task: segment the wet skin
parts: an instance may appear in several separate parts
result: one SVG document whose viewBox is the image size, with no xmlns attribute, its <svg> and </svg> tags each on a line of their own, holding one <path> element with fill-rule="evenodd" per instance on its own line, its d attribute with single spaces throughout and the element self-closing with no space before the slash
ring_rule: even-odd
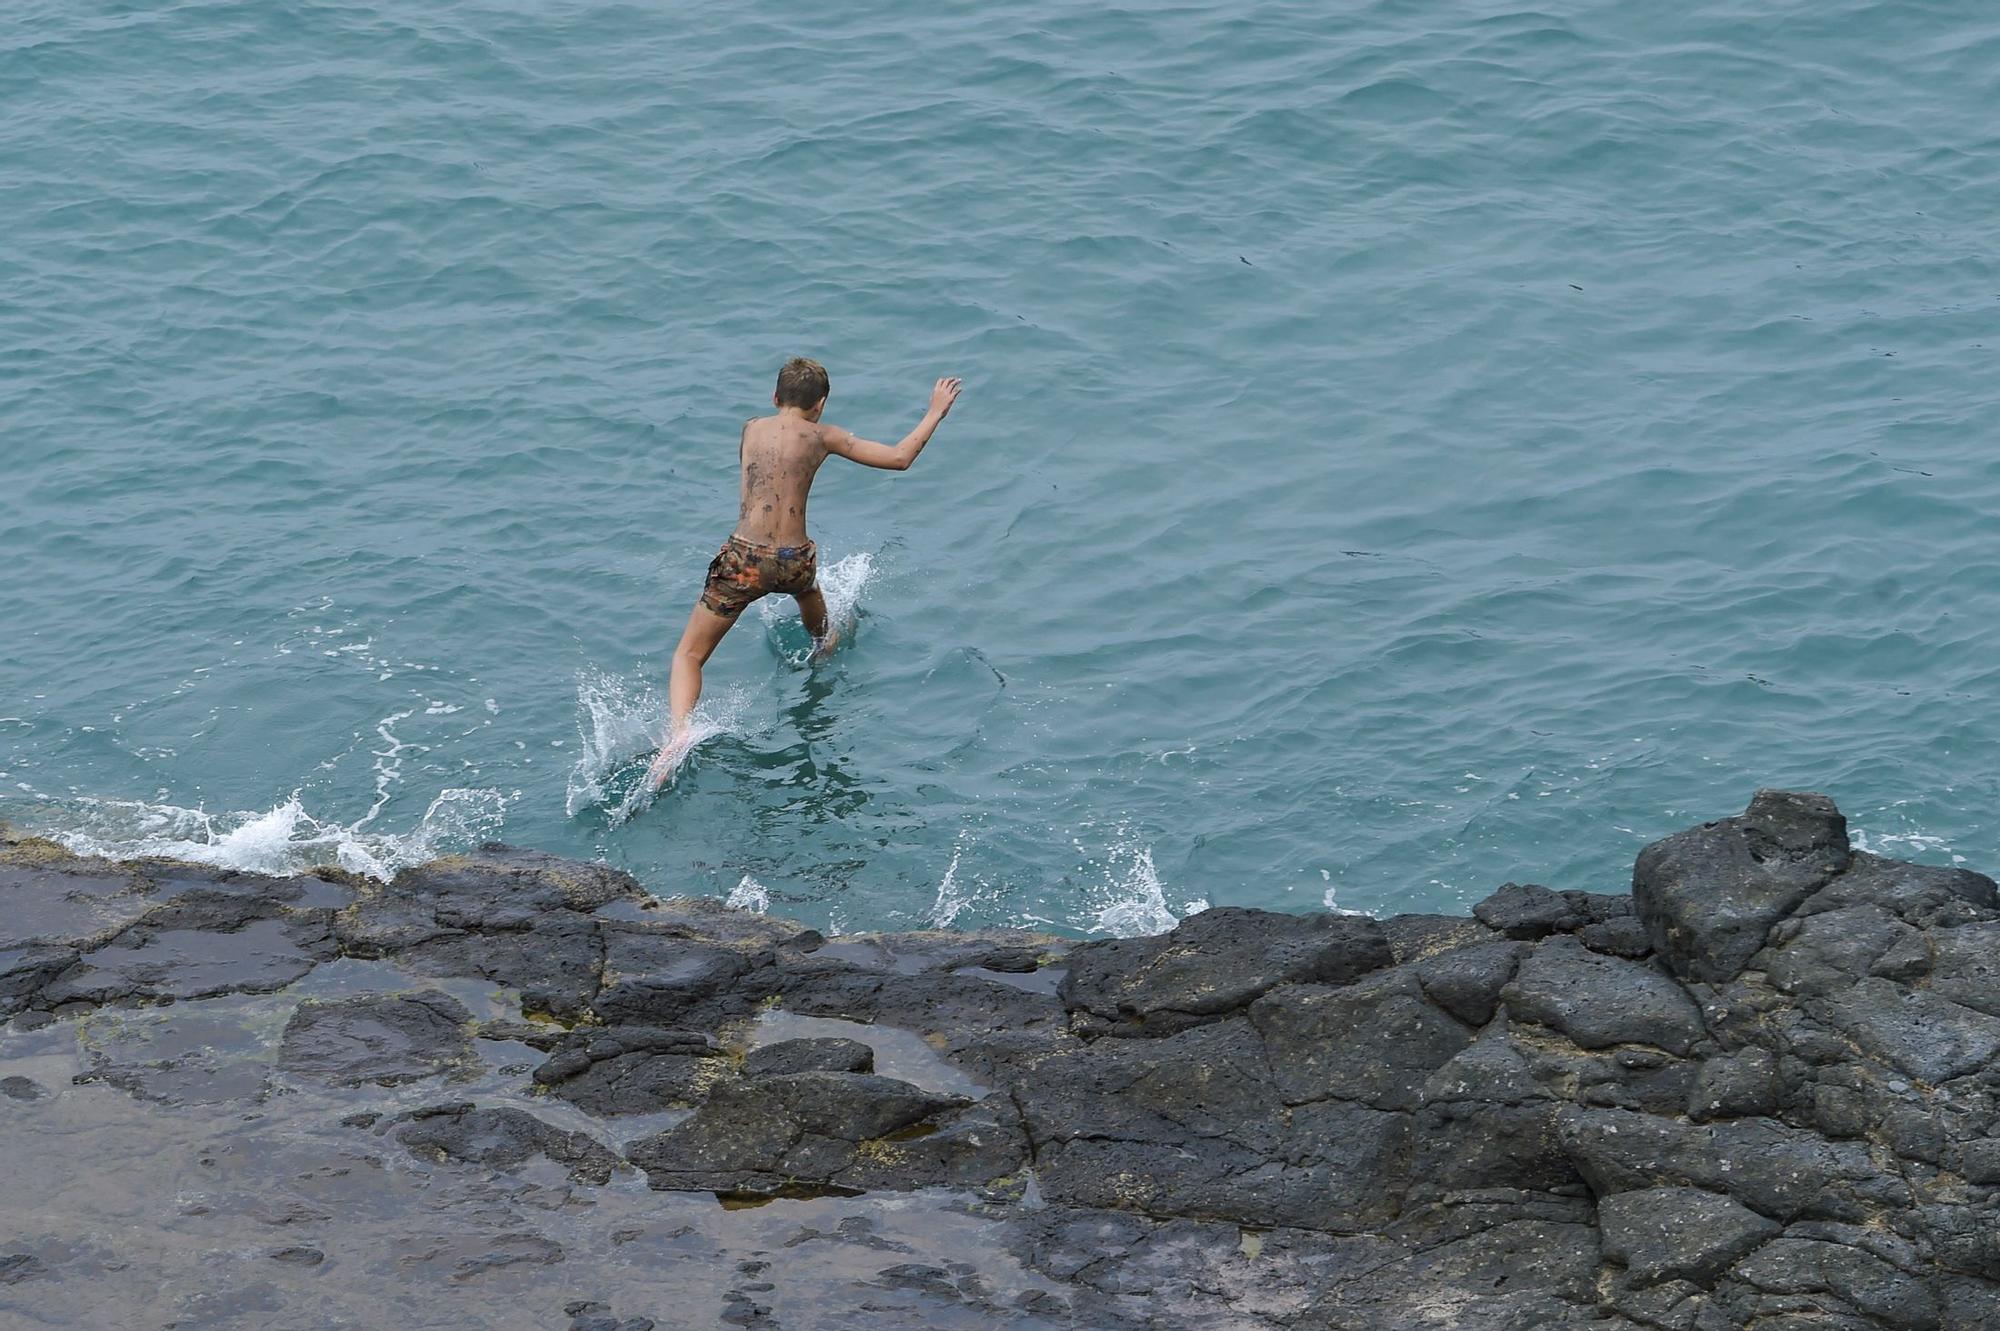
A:
<svg viewBox="0 0 2000 1331">
<path fill-rule="evenodd" d="M 806 510 L 810 489 L 820 465 L 829 454 L 821 435 L 831 428 L 797 414 L 751 419 L 743 428 L 740 445 L 741 471 L 741 509 L 734 535 L 757 544 L 777 546 L 800 546 L 807 541 Z"/>
</svg>

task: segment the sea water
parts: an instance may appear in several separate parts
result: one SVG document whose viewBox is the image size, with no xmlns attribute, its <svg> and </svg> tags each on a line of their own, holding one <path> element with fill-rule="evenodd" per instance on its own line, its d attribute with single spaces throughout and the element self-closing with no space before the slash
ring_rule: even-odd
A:
<svg viewBox="0 0 2000 1331">
<path fill-rule="evenodd" d="M 410 2 L 121 4 L 22 0 L 0 50 L 0 816 L 92 851 L 177 854 L 271 872 L 325 862 L 376 875 L 491 836 L 611 862 L 663 893 L 710 893 L 841 929 L 1022 923 L 1077 933 L 1155 930 L 1207 902 L 1291 909 L 1459 909 L 1506 878 L 1615 890 L 1639 845 L 1775 784 L 1832 792 L 1873 850 L 1995 869 L 2000 726 L 1986 688 L 2000 655 L 2000 464 L 1994 458 L 2000 19 L 1981 5 L 1046 4 L 779 8 Z M 735 510 L 736 434 L 791 354 L 828 363 L 833 421 L 890 441 L 914 424 L 935 376 L 966 378 L 957 412 L 907 476 L 827 463 L 811 520 L 852 632 L 818 664 L 788 602 L 749 612 L 710 663 L 703 740 L 657 799 L 635 794 L 664 720 L 668 657 Z"/>
</svg>

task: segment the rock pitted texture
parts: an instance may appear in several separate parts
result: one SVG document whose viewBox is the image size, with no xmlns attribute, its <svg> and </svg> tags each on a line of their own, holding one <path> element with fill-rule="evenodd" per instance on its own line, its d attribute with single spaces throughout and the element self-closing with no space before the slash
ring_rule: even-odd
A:
<svg viewBox="0 0 2000 1331">
<path fill-rule="evenodd" d="M 382 1321 L 369 1288 L 421 1288 L 439 1326 L 1295 1327 L 1301 1331 L 1801 1331 L 1835 1328 L 1959 1331 L 2000 1326 L 2000 901 L 1985 876 L 1860 854 L 1824 796 L 1760 791 L 1746 813 L 1670 836 L 1640 854 L 1630 897 L 1507 883 L 1465 919 L 1202 912 L 1161 937 L 1077 943 L 1011 932 L 837 938 L 705 901 L 656 902 L 616 871 L 494 846 L 373 884 L 335 875 L 278 880 L 168 864 L 106 865 L 19 840 L 0 852 L 0 1149 L 31 1171 L 48 1158 L 50 1194 L 126 1139 L 125 1197 L 95 1229 L 59 1210 L 18 1218 L 0 1261 L 0 1321 L 283 1326 Z M 141 1262 L 104 1257 L 134 1204 L 161 1228 L 236 1225 Z M 201 1124 L 151 1196 L 140 1159 Z M 233 1285 L 208 1270 L 225 1250 L 262 1264 Z M 73 1126 L 85 1109 L 107 1117 L 80 1157 Z M 156 1318 L 140 1287 L 182 1300 Z"/>
</svg>

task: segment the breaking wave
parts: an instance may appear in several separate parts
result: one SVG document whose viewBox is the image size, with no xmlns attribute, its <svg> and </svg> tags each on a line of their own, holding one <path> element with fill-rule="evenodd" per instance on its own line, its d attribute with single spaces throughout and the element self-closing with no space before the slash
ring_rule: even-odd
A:
<svg viewBox="0 0 2000 1331">
<path fill-rule="evenodd" d="M 320 818 L 307 811 L 298 793 L 269 811 L 217 813 L 197 808 L 123 800 L 79 799 L 37 818 L 37 832 L 80 854 L 117 859 L 169 858 L 264 874 L 287 875 L 330 866 L 386 881 L 399 870 L 493 838 L 501 829 L 511 797 L 490 789 L 446 789 L 435 797 L 414 829 L 401 835 L 367 830 L 373 814 L 351 825 Z"/>
</svg>

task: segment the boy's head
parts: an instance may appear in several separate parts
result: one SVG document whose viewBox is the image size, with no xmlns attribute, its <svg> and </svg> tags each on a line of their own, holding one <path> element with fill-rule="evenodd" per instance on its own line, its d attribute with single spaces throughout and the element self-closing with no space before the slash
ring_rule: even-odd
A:
<svg viewBox="0 0 2000 1331">
<path fill-rule="evenodd" d="M 780 369 L 773 398 L 774 405 L 780 408 L 793 407 L 814 416 L 824 406 L 831 387 L 825 368 L 817 361 L 805 358 L 792 358 Z"/>
</svg>

